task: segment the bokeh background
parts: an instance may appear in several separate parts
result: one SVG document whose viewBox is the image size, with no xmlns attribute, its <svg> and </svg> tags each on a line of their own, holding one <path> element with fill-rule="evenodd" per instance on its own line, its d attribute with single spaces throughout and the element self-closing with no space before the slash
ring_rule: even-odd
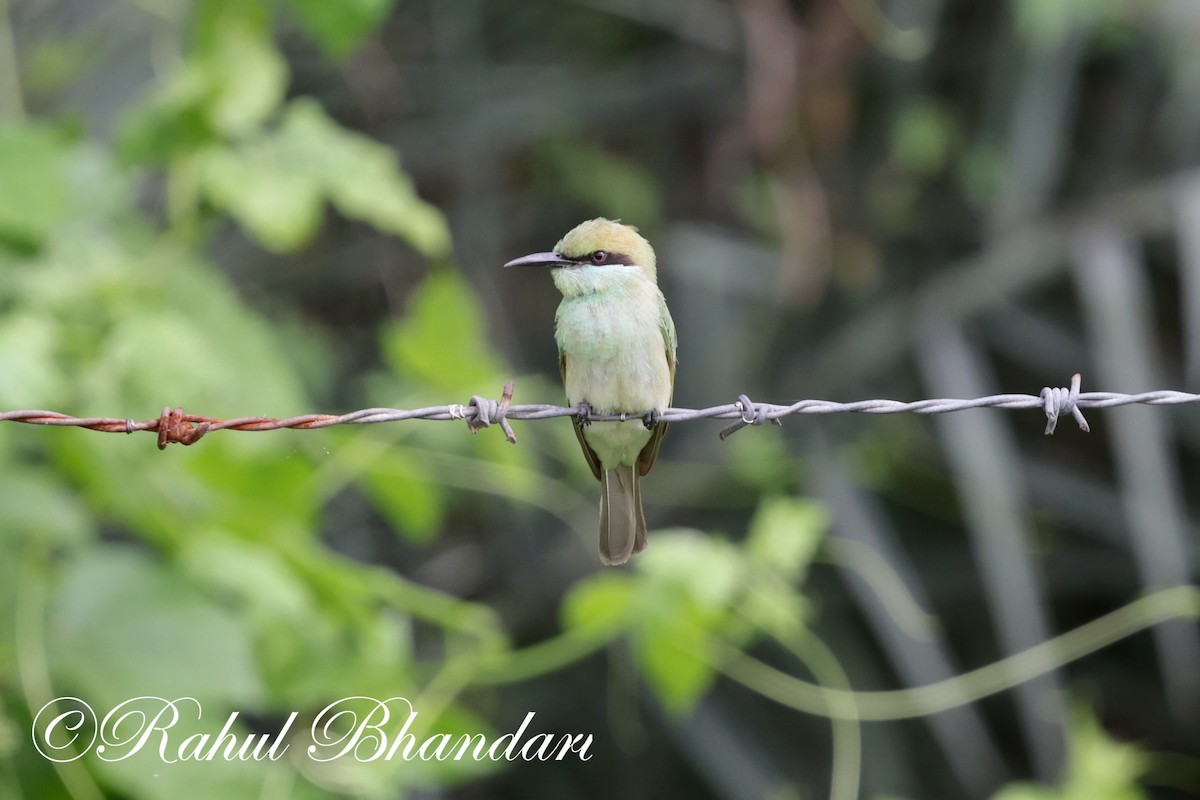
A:
<svg viewBox="0 0 1200 800">
<path fill-rule="evenodd" d="M 0 0 L 0 407 L 151 420 L 165 404 L 220 418 L 462 403 L 516 381 L 516 403 L 561 401 L 551 324 L 558 296 L 546 274 L 503 272 L 503 261 L 550 246 L 579 220 L 604 215 L 638 225 L 659 251 L 660 280 L 679 329 L 678 407 L 758 400 L 968 397 L 1065 385 L 1078 370 L 1085 390 L 1200 389 L 1200 3 L 1168 0 Z M 565 419 L 514 424 L 520 443 L 447 421 L 208 436 L 192 447 L 75 429 L 0 424 L 0 796 L 7 798 L 938 798 L 1113 800 L 1200 797 L 1200 644 L 1194 588 L 1152 606 L 1126 604 L 1165 588 L 1196 583 L 1200 417 L 1193 406 L 1091 410 L 1089 435 L 1065 418 L 1048 438 L 1038 411 L 977 410 L 942 416 L 803 416 L 718 439 L 721 421 L 675 424 L 644 487 L 652 546 L 628 568 L 602 569 L 595 554 L 596 490 Z M 281 762 L 165 764 L 156 756 L 52 764 L 32 747 L 30 721 L 45 701 L 70 693 L 102 711 L 136 695 L 195 696 L 206 714 L 180 730 L 213 730 L 235 709 L 243 732 L 269 732 L 298 710 L 297 732 L 326 704 L 350 695 L 409 697 L 421 714 L 420 732 L 508 733 L 532 710 L 537 731 L 593 733 L 593 758 L 549 763 L 311 762 L 298 742 Z M 1095 632 L 1148 629 L 1098 649 L 1044 648 L 1057 671 L 1001 669 L 938 685 L 1124 608 Z M 889 690 L 933 684 L 931 692 L 863 699 L 823 694 L 820 687 Z"/>
</svg>

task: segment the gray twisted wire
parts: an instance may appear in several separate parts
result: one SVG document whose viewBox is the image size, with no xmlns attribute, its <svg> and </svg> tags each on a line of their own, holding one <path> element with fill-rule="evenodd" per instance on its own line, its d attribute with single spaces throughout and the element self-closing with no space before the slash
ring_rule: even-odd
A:
<svg viewBox="0 0 1200 800">
<path fill-rule="evenodd" d="M 534 420 L 579 416 L 580 408 L 545 404 L 511 405 L 512 385 L 509 381 L 499 402 L 476 395 L 468 404 L 452 404 L 411 409 L 367 408 L 341 415 L 310 414 L 283 419 L 248 417 L 223 420 L 183 413 L 182 409 L 165 408 L 161 417 L 139 422 L 125 418 L 78 418 L 52 411 L 32 410 L 0 412 L 0 420 L 55 426 L 75 426 L 106 432 L 132 433 L 136 431 L 158 431 L 160 448 L 170 443 L 192 444 L 205 434 L 217 430 L 265 431 L 285 428 L 310 429 L 349 424 L 375 424 L 419 419 L 439 421 L 465 420 L 472 431 L 495 424 L 501 427 L 510 443 L 516 441 L 508 420 Z M 1047 419 L 1046 434 L 1053 433 L 1059 417 L 1069 412 L 1083 431 L 1090 430 L 1081 409 L 1102 408 L 1136 404 L 1171 405 L 1200 402 L 1200 395 L 1172 390 L 1163 390 L 1132 394 L 1109 392 L 1079 392 L 1080 376 L 1075 374 L 1069 388 L 1045 387 L 1039 395 L 1001 394 L 971 399 L 942 398 L 907 401 L 876 399 L 847 402 L 807 399 L 787 405 L 754 402 L 744 394 L 733 403 L 696 409 L 668 408 L 659 417 L 666 422 L 684 422 L 707 418 L 736 420 L 720 432 L 722 439 L 748 425 L 780 424 L 779 419 L 790 415 L 852 413 L 875 414 L 911 413 L 924 414 L 950 413 L 975 408 L 1042 409 Z M 640 419 L 642 415 L 630 414 L 608 415 L 590 414 L 592 423 Z"/>
</svg>

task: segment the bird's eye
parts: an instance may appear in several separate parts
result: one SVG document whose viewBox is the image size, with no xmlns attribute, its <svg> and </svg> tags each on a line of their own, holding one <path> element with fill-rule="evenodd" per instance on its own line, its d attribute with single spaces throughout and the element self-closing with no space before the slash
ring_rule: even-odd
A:
<svg viewBox="0 0 1200 800">
<path fill-rule="evenodd" d="M 608 260 L 609 254 L 607 251 L 601 250 L 597 250 L 592 253 L 590 257 L 592 262 L 595 264 L 603 264 Z"/>
</svg>

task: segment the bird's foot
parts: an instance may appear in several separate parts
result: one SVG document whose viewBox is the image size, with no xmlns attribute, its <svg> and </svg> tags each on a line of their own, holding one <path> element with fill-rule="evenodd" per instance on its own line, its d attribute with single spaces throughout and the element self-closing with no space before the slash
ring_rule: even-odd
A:
<svg viewBox="0 0 1200 800">
<path fill-rule="evenodd" d="M 643 416 L 642 420 L 644 427 L 648 430 L 653 430 L 658 425 L 663 415 L 658 410 L 652 410 Z"/>
<path fill-rule="evenodd" d="M 591 417 L 592 411 L 590 405 L 586 402 L 580 402 L 578 405 L 578 412 L 576 416 L 578 423 L 581 427 L 586 427 L 593 423 Z"/>
</svg>

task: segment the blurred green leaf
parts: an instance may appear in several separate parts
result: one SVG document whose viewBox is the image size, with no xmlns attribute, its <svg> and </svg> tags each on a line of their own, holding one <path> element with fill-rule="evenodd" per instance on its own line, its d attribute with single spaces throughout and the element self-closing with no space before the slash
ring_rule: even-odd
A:
<svg viewBox="0 0 1200 800">
<path fill-rule="evenodd" d="M 802 578 L 824 537 L 824 533 L 830 522 L 829 514 L 823 505 L 815 501 L 789 497 L 776 497 L 763 500 L 750 523 L 746 552 L 751 561 L 768 566 L 794 581 Z"/>
<path fill-rule="evenodd" d="M 229 537 L 213 537 L 189 539 L 179 557 L 180 568 L 197 583 L 235 598 L 253 620 L 301 624 L 312 611 L 312 598 L 309 590 L 275 550 Z"/>
<path fill-rule="evenodd" d="M 0 408 L 44 407 L 62 394 L 64 375 L 55 370 L 46 369 L 45 365 L 52 362 L 57 346 L 57 329 L 53 321 L 37 314 L 18 312 L 0 318 Z"/>
<path fill-rule="evenodd" d="M 794 642 L 806 635 L 808 618 L 810 614 L 809 605 L 805 597 L 786 581 L 775 579 L 771 576 L 761 576 L 748 586 L 740 605 L 741 612 L 755 628 L 782 641 Z"/>
<path fill-rule="evenodd" d="M 209 201 L 235 218 L 252 237 L 269 250 L 284 252 L 296 249 L 310 241 L 322 224 L 325 198 L 321 184 L 298 167 L 297 154 L 289 151 L 278 137 L 257 140 L 237 150 L 221 147 L 213 147 L 199 153 L 196 159 L 202 188 Z"/>
<path fill-rule="evenodd" d="M 289 76 L 286 62 L 270 38 L 269 20 L 258 2 L 221 0 L 200 4 L 196 49 L 183 65 L 122 122 L 122 153 L 133 162 L 161 161 L 180 156 L 217 141 L 251 135 L 276 113 L 285 96 Z"/>
<path fill-rule="evenodd" d="M 667 709 L 681 715 L 690 710 L 715 679 L 715 672 L 710 663 L 710 638 L 707 615 L 684 597 L 667 595 L 658 596 L 651 595 L 643 599 L 657 604 L 647 607 L 645 617 L 634 640 L 638 659 L 645 676 Z"/>
<path fill-rule="evenodd" d="M 283 100 L 288 80 L 287 64 L 270 40 L 269 31 L 239 21 L 223 26 L 202 55 L 203 60 L 197 68 L 205 71 L 204 81 L 208 90 L 207 101 L 208 116 L 216 130 L 225 136 L 237 136 L 254 130 L 271 116 Z"/>
<path fill-rule="evenodd" d="M 486 316 L 483 306 L 471 288 L 457 272 L 442 270 L 429 274 L 411 296 L 404 316 L 384 329 L 382 345 L 386 362 L 404 381 L 426 386 L 435 392 L 448 393 L 452 396 L 468 396 L 489 387 L 504 370 L 488 346 Z"/>
<path fill-rule="evenodd" d="M 288 0 L 295 14 L 307 33 L 330 55 L 336 58 L 342 58 L 354 51 L 364 37 L 376 29 L 394 7 L 396 0 Z"/>
<path fill-rule="evenodd" d="M 637 565 L 643 575 L 642 590 L 636 604 L 639 609 L 634 638 L 640 663 L 667 708 L 675 712 L 683 712 L 691 708 L 715 677 L 710 654 L 710 637 L 725 626 L 743 587 L 745 563 L 732 545 L 694 531 L 675 530 L 655 532 L 654 545 L 641 558 Z"/>
<path fill-rule="evenodd" d="M 945 106 L 933 98 L 921 98 L 903 105 L 893 124 L 891 135 L 891 146 L 892 158 L 899 167 L 924 174 L 935 174 L 946 164 L 957 139 L 953 116 Z"/>
<path fill-rule="evenodd" d="M 26 469 L 19 472 L 1 471 L 0 476 L 0 550 L 15 552 L 22 539 L 44 546 L 82 545 L 92 527 L 85 509 L 74 494 L 65 489 L 53 474 L 40 470 Z"/>
<path fill-rule="evenodd" d="M 792 643 L 806 630 L 807 604 L 796 583 L 801 579 L 828 523 L 827 513 L 818 503 L 790 498 L 766 500 L 756 515 L 744 549 L 699 531 L 680 529 L 653 532 L 653 545 L 636 561 L 634 574 L 604 572 L 576 584 L 562 605 L 563 626 L 575 631 L 607 633 L 623 629 L 633 641 L 639 666 L 667 709 L 680 713 L 690 709 L 715 679 L 713 638 L 742 643 L 759 631 Z"/>
<path fill-rule="evenodd" d="M 1061 786 L 1056 789 L 1023 782 L 1011 784 L 993 796 L 993 800 L 1144 800 L 1148 796 L 1136 782 L 1146 769 L 1146 759 L 1136 747 L 1112 741 L 1089 710 L 1078 704 L 1073 710 L 1069 735 L 1069 756 L 1065 777 Z"/>
<path fill-rule="evenodd" d="M 626 626 L 634 643 L 639 665 L 666 707 L 675 712 L 685 712 L 708 687 L 715 676 L 708 660 L 709 637 L 726 622 L 740 588 L 742 562 L 733 547 L 692 530 L 655 531 L 654 544 L 638 561 L 636 575 L 601 573 L 576 585 L 563 603 L 562 612 L 565 627 L 586 632 L 602 632 Z"/>
<path fill-rule="evenodd" d="M 363 485 L 379 510 L 388 520 L 393 528 L 414 541 L 427 542 L 435 537 L 445 516 L 446 505 L 444 489 L 436 482 L 420 478 L 425 473 L 419 461 L 419 456 L 408 453 L 399 447 L 392 447 L 373 462 L 364 473 Z"/>
<path fill-rule="evenodd" d="M 449 233 L 441 214 L 418 197 L 409 179 L 400 170 L 395 155 L 389 148 L 335 124 L 314 101 L 298 100 L 288 105 L 278 129 L 258 134 L 233 147 L 211 146 L 197 154 L 195 163 L 204 196 L 217 207 L 230 213 L 264 246 L 275 251 L 291 251 L 309 242 L 320 226 L 324 202 L 330 202 L 348 217 L 363 220 L 386 232 L 400 236 L 429 257 L 444 257 L 450 252 Z"/>
<path fill-rule="evenodd" d="M 564 139 L 557 139 L 546 143 L 539 150 L 539 157 L 545 171 L 544 182 L 553 191 L 565 193 L 576 198 L 605 216 L 645 228 L 659 227 L 662 219 L 662 193 L 649 170 L 645 166 L 592 145 Z"/>
<path fill-rule="evenodd" d="M 561 614 L 564 627 L 584 631 L 604 631 L 619 627 L 629 620 L 635 609 L 634 605 L 636 585 L 628 575 L 606 572 L 577 583 L 563 600 Z"/>
<path fill-rule="evenodd" d="M 684 529 L 655 531 L 654 545 L 638 562 L 639 569 L 649 582 L 670 586 L 695 602 L 699 609 L 724 611 L 728 609 L 741 587 L 744 576 L 744 561 L 733 545 L 700 532 Z"/>
<path fill-rule="evenodd" d="M 63 684 L 100 704 L 110 706 L 146 694 L 167 697 L 192 696 L 214 709 L 256 706 L 264 692 L 256 669 L 250 633 L 236 615 L 216 605 L 175 570 L 131 548 L 97 547 L 73 557 L 65 568 L 51 617 L 48 637 L 52 668 Z"/>
<path fill-rule="evenodd" d="M 0 243 L 7 241 L 21 247 L 36 247 L 65 216 L 69 207 L 66 152 L 68 143 L 60 132 L 50 126 L 0 121 Z"/>
</svg>

